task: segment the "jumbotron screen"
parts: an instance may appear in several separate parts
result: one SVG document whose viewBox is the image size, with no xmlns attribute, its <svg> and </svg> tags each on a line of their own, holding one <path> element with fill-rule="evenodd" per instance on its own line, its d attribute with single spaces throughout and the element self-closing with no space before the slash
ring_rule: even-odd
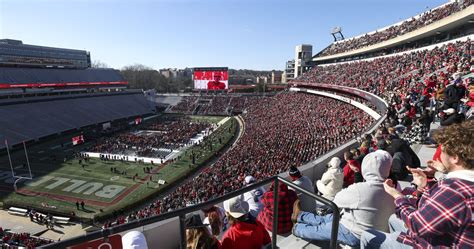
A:
<svg viewBox="0 0 474 249">
<path fill-rule="evenodd" d="M 201 89 L 206 90 L 223 90 L 228 89 L 228 67 L 211 67 L 209 68 L 194 68 L 194 73 L 193 77 L 194 83 L 194 88 L 201 90 Z"/>
</svg>

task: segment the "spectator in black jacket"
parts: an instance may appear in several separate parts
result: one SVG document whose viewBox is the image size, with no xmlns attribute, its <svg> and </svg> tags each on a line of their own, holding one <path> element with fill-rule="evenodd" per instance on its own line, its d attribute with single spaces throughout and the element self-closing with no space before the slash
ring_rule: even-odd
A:
<svg viewBox="0 0 474 249">
<path fill-rule="evenodd" d="M 390 142 L 386 149 L 392 156 L 393 158 L 391 173 L 399 180 L 405 179 L 408 175 L 408 171 L 405 166 L 408 166 L 413 168 L 417 168 L 421 166 L 420 160 L 416 154 L 407 143 L 407 142 L 401 139 L 397 138 L 393 138 L 387 142 Z"/>
</svg>

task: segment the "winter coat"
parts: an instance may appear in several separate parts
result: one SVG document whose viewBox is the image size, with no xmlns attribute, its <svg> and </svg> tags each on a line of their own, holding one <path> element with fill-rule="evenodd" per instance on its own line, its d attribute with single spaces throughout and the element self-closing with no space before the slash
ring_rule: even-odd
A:
<svg viewBox="0 0 474 249">
<path fill-rule="evenodd" d="M 373 228 L 380 231 L 388 232 L 388 219 L 394 212 L 395 206 L 393 197 L 385 192 L 383 184 L 389 175 L 392 161 L 392 156 L 386 151 L 379 150 L 370 153 L 363 159 L 362 166 L 362 172 L 365 182 L 356 183 L 340 191 L 335 197 L 333 201 L 338 207 L 343 209 L 343 214 L 340 223 L 354 234 L 359 237 L 363 231 Z"/>
<path fill-rule="evenodd" d="M 316 182 L 317 188 L 324 198 L 331 200 L 333 200 L 335 196 L 338 192 L 342 190 L 343 184 L 343 180 L 344 176 L 342 170 L 339 166 L 341 162 L 339 158 L 332 158 L 328 165 L 328 170 L 323 174 L 321 179 Z"/>
</svg>

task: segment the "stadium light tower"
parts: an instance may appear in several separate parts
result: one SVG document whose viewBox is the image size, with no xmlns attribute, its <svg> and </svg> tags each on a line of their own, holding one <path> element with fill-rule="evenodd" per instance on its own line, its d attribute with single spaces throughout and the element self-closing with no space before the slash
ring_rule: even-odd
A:
<svg viewBox="0 0 474 249">
<path fill-rule="evenodd" d="M 342 33 L 342 28 L 338 26 L 336 27 L 334 27 L 331 31 L 331 33 L 333 37 L 335 42 L 338 41 L 343 40 L 345 39 Z"/>
</svg>

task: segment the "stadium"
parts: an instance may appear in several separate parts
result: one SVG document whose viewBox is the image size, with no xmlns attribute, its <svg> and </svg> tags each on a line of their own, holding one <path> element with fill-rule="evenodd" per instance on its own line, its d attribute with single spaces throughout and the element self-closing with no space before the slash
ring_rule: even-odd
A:
<svg viewBox="0 0 474 249">
<path fill-rule="evenodd" d="M 89 51 L 26 44 L 16 39 L 0 39 L 0 195 L 2 248 L 350 248 L 376 248 L 388 246 L 371 240 L 369 231 L 398 232 L 400 248 L 472 248 L 474 241 L 472 219 L 474 115 L 474 76 L 473 53 L 474 9 L 472 0 L 452 1 L 387 27 L 345 40 L 340 30 L 334 30 L 335 41 L 309 58 L 299 75 L 284 85 L 270 86 L 267 93 L 241 91 L 248 86 L 229 85 L 230 71 L 227 67 L 193 67 L 193 92 L 157 93 L 150 89 L 133 89 L 119 70 L 93 67 Z M 239 242 L 229 234 L 243 228 L 242 222 L 258 228 L 245 242 Z M 446 162 L 449 158 L 451 167 L 460 167 L 464 175 L 456 182 L 452 172 L 439 170 L 433 161 Z M 442 189 L 458 186 L 437 207 L 426 208 L 436 200 Z M 192 233 L 202 228 L 210 239 L 201 242 L 205 235 L 192 239 Z M 136 235 L 134 247 L 124 245 L 131 234 Z M 420 190 L 420 175 L 424 176 L 426 188 Z M 315 217 L 312 222 L 304 223 L 304 217 Z M 394 229 L 395 218 L 403 230 Z M 405 197 L 415 204 L 402 202 Z"/>
</svg>

